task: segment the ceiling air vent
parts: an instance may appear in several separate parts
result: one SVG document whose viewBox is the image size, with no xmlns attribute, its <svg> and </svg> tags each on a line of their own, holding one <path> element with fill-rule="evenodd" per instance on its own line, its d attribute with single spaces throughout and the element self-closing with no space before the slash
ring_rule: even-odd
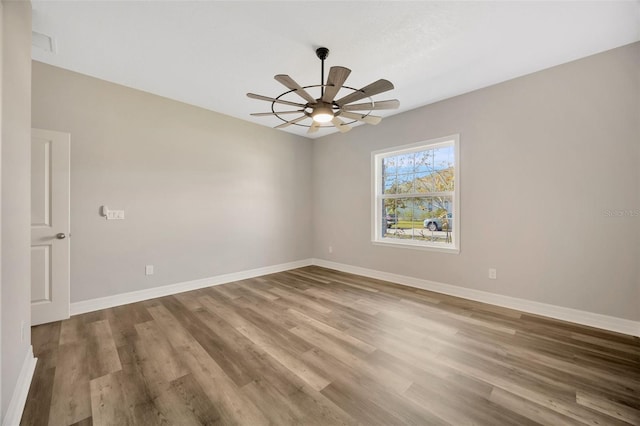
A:
<svg viewBox="0 0 640 426">
<path fill-rule="evenodd" d="M 45 52 L 51 53 L 55 53 L 55 42 L 53 38 L 47 35 L 33 31 L 32 32 L 32 46 Z"/>
</svg>

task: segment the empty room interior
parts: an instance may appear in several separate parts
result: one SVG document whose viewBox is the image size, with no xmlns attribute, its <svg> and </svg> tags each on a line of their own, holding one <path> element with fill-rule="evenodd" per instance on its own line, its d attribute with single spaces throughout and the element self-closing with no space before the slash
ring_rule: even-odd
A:
<svg viewBox="0 0 640 426">
<path fill-rule="evenodd" d="M 0 305 L 0 425 L 640 425 L 640 1 L 162 1 L 0 0 Z"/>
</svg>

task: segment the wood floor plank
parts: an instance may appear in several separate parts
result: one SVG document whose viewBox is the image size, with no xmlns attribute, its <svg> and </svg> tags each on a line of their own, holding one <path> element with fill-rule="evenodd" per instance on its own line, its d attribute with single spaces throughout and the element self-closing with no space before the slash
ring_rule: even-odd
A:
<svg viewBox="0 0 640 426">
<path fill-rule="evenodd" d="M 347 387 L 343 386 L 340 382 L 334 381 L 328 386 L 322 389 L 321 393 L 338 405 L 353 418 L 362 425 L 398 425 L 403 424 L 401 419 L 383 409 L 374 401 L 364 398 Z"/>
<path fill-rule="evenodd" d="M 354 424 L 353 420 L 334 404 L 299 377 L 228 324 L 221 317 L 210 311 L 199 311 L 195 312 L 207 326 L 213 330 L 234 355 L 242 364 L 242 368 L 256 378 L 252 382 L 242 387 L 242 391 L 256 404 L 273 424 L 290 424 L 288 420 L 294 423 L 326 425 L 341 424 Z"/>
<path fill-rule="evenodd" d="M 342 408 L 349 409 L 353 407 L 352 400 L 361 407 L 365 407 L 371 411 L 365 418 L 362 411 L 358 409 L 358 415 L 371 424 L 413 424 L 444 425 L 448 423 L 431 412 L 428 406 L 418 404 L 400 395 L 377 388 L 371 389 L 354 382 L 348 382 L 342 379 L 336 379 L 321 392 L 328 396 L 338 405 L 342 406 L 347 398 L 352 399 Z M 374 416 L 375 420 L 371 418 L 370 414 Z M 371 406 L 377 407 L 374 411 Z"/>
<path fill-rule="evenodd" d="M 253 378 L 242 367 L 239 363 L 240 359 L 232 351 L 224 351 L 225 347 L 215 332 L 205 325 L 195 313 L 182 309 L 179 303 L 171 298 L 164 298 L 163 304 L 179 322 L 181 326 L 185 328 L 208 354 L 226 373 L 234 382 L 237 386 L 241 386 L 250 382 Z"/>
<path fill-rule="evenodd" d="M 169 383 L 190 373 L 183 365 L 174 349 L 167 340 L 164 334 L 155 321 L 149 321 L 142 323 L 136 324 L 135 327 L 140 339 L 139 342 L 139 347 L 145 350 L 146 357 L 152 365 L 151 369 L 161 377 L 164 382 Z"/>
<path fill-rule="evenodd" d="M 584 425 L 584 423 L 566 416 L 542 405 L 535 403 L 528 399 L 511 393 L 503 389 L 497 387 L 491 392 L 490 400 L 497 404 L 523 416 L 539 424 L 548 425 Z"/>
<path fill-rule="evenodd" d="M 375 351 L 376 347 L 354 337 L 345 332 L 304 314 L 294 309 L 288 309 L 287 311 L 295 317 L 299 322 L 317 330 L 321 333 L 334 338 L 343 342 L 354 349 L 365 353 L 369 353 Z"/>
<path fill-rule="evenodd" d="M 121 370 L 121 366 L 116 347 L 108 320 L 98 320 L 90 323 L 86 325 L 87 341 L 87 358 L 89 366 L 89 375 L 90 379 L 96 378 L 111 373 Z"/>
<path fill-rule="evenodd" d="M 91 405 L 92 419 L 95 424 L 108 425 L 116 425 L 129 426 L 134 424 L 134 420 L 131 416 L 127 407 L 122 387 L 122 370 L 111 374 L 104 375 L 90 381 Z"/>
<path fill-rule="evenodd" d="M 92 417 L 88 417 L 73 424 L 70 426 L 93 426 L 93 421 Z"/>
<path fill-rule="evenodd" d="M 581 391 L 578 391 L 576 395 L 576 400 L 578 404 L 585 406 L 604 414 L 618 419 L 631 424 L 640 424 L 640 410 L 605 397 Z"/>
<path fill-rule="evenodd" d="M 109 322 L 115 344 L 117 348 L 127 344 L 130 340 L 127 338 L 136 336 L 135 325 L 141 323 L 151 321 L 152 318 L 142 303 L 133 303 L 104 310 L 106 318 Z"/>
<path fill-rule="evenodd" d="M 264 317 L 259 316 L 249 309 L 238 310 L 227 307 L 210 297 L 201 298 L 203 304 L 232 323 L 241 334 L 303 379 L 316 390 L 321 390 L 330 382 L 318 372 L 313 370 L 299 360 L 299 355 L 312 348 L 304 340 L 276 325 L 271 321 Z"/>
<path fill-rule="evenodd" d="M 172 345 L 205 393 L 219 411 L 222 422 L 226 424 L 239 424 L 264 425 L 268 424 L 268 420 L 246 396 L 242 394 L 235 384 L 189 333 L 178 322 L 164 306 L 157 306 L 149 309 L 150 313 L 166 332 Z"/>
<path fill-rule="evenodd" d="M 504 420 L 500 423 L 491 413 L 491 406 L 484 410 L 481 407 L 489 405 L 488 401 L 478 398 L 463 405 L 459 394 L 455 400 L 452 400 L 452 395 L 441 390 L 435 390 L 415 383 L 403 394 L 410 400 L 420 405 L 428 406 L 434 415 L 448 423 L 454 425 L 483 425 L 508 424 Z M 536 423 L 522 418 L 512 419 L 512 424 L 524 425 Z"/>
<path fill-rule="evenodd" d="M 330 383 L 326 376 L 307 365 L 299 359 L 299 354 L 292 353 L 292 351 L 282 348 L 277 341 L 266 334 L 256 327 L 243 326 L 238 328 L 238 331 L 267 353 L 273 357 L 316 390 L 321 390 Z"/>
<path fill-rule="evenodd" d="M 70 343 L 61 344 L 58 351 L 58 361 L 55 371 L 48 425 L 52 426 L 61 425 L 70 425 L 91 416 L 91 405 L 89 381 L 89 370 L 87 360 L 87 347 L 86 342 L 76 340 Z"/>
<path fill-rule="evenodd" d="M 293 307 L 303 311 L 306 311 L 310 309 L 322 313 L 326 314 L 331 312 L 331 309 L 304 296 L 291 289 L 284 287 L 281 288 L 275 287 L 268 290 L 275 294 L 285 302 L 281 305 L 288 307 Z"/>
<path fill-rule="evenodd" d="M 75 343 L 81 341 L 85 339 L 85 324 L 82 320 L 80 316 L 74 316 L 67 320 L 61 322 L 60 331 L 59 344 L 62 345 L 69 343 Z"/>
<path fill-rule="evenodd" d="M 61 326 L 61 322 L 54 322 L 56 323 L 45 324 L 32 328 L 32 334 L 31 339 L 35 357 L 39 359 L 38 366 L 45 369 L 55 368 L 57 361 L 57 355 L 60 342 Z"/>
<path fill-rule="evenodd" d="M 189 310 L 194 311 L 200 309 L 204 309 L 200 303 L 197 298 L 198 296 L 198 292 L 189 292 L 185 293 L 181 293 L 172 296 L 177 300 Z"/>
<path fill-rule="evenodd" d="M 20 423 L 21 426 L 46 426 L 49 421 L 49 415 L 51 404 L 55 371 L 55 367 L 51 368 L 47 368 L 49 363 L 40 361 L 36 364 L 36 368 L 27 398 L 30 401 L 39 401 L 29 410 L 25 410 Z"/>
<path fill-rule="evenodd" d="M 32 328 L 32 343 L 38 360 L 21 425 L 295 425 L 493 425 L 640 425 L 640 339 L 463 299 L 314 266 L 309 266 L 75 316 L 67 320 Z"/>
<path fill-rule="evenodd" d="M 582 407 L 575 403 L 575 395 L 567 387 L 562 385 L 554 387 L 548 383 L 540 382 L 524 377 L 513 374 L 507 375 L 500 369 L 491 369 L 486 363 L 476 362 L 462 362 L 450 358 L 451 354 L 446 358 L 440 358 L 442 362 L 464 374 L 470 375 L 478 380 L 482 380 L 532 402 L 538 405 L 547 406 L 553 406 L 554 411 L 584 424 L 595 425 L 609 424 L 613 425 L 621 423 L 610 417 L 605 417 Z"/>
<path fill-rule="evenodd" d="M 261 281 L 254 279 L 250 279 L 237 282 L 237 285 L 239 288 L 244 290 L 268 301 L 272 301 L 280 298 L 276 294 L 269 292 L 270 286 L 263 286 Z"/>
<path fill-rule="evenodd" d="M 181 377 L 171 382 L 170 388 L 159 396 L 155 401 L 156 405 L 170 424 L 185 426 L 210 425 L 223 425 L 220 413 L 196 380 L 190 374 Z"/>
<path fill-rule="evenodd" d="M 156 372 L 153 364 L 149 362 L 148 351 L 154 348 L 147 348 L 143 340 L 131 334 L 127 339 L 127 344 L 117 348 L 123 369 L 121 375 L 127 379 L 120 382 L 124 400 L 134 424 L 139 425 L 167 425 L 168 421 L 156 405 L 157 397 L 163 393 L 169 386 L 164 377 Z"/>
</svg>

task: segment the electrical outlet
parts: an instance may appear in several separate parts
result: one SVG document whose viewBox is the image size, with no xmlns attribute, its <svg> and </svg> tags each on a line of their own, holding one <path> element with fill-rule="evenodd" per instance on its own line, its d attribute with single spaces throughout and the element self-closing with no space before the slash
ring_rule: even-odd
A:
<svg viewBox="0 0 640 426">
<path fill-rule="evenodd" d="M 145 268 L 145 275 L 153 275 L 154 273 L 154 266 L 152 265 L 146 265 Z"/>
<path fill-rule="evenodd" d="M 491 279 L 497 279 L 497 270 L 494 268 L 489 268 L 488 273 L 488 278 Z"/>
<path fill-rule="evenodd" d="M 333 253 L 333 249 L 332 246 L 329 246 L 328 249 L 328 251 L 330 254 Z"/>
</svg>

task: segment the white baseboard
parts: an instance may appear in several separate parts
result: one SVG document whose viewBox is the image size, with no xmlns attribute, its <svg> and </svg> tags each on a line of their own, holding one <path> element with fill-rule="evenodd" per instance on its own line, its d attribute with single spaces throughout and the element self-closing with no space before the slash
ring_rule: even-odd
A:
<svg viewBox="0 0 640 426">
<path fill-rule="evenodd" d="M 33 355 L 32 345 L 29 347 L 22 365 L 14 391 L 12 396 L 2 425 L 5 426 L 18 426 L 20 422 L 25 406 L 28 393 L 35 369 L 37 360 Z"/>
<path fill-rule="evenodd" d="M 640 336 L 640 322 L 548 304 L 451 285 L 422 279 L 385 272 L 314 258 L 312 260 L 314 265 L 382 280 L 472 300 L 566 321 L 634 336 Z"/>
<path fill-rule="evenodd" d="M 110 296 L 71 303 L 70 310 L 70 315 L 75 315 L 156 298 L 198 289 L 227 283 L 279 272 L 311 265 L 312 259 L 305 259 L 297 261 L 226 274 L 216 276 L 141 290 Z"/>
<path fill-rule="evenodd" d="M 243 271 L 174 284 L 78 302 L 71 303 L 71 315 L 75 315 L 188 291 L 227 283 L 307 266 L 314 265 L 382 280 L 499 306 L 579 324 L 640 337 L 640 322 L 585 311 L 487 292 L 396 274 L 314 258 Z"/>
</svg>

